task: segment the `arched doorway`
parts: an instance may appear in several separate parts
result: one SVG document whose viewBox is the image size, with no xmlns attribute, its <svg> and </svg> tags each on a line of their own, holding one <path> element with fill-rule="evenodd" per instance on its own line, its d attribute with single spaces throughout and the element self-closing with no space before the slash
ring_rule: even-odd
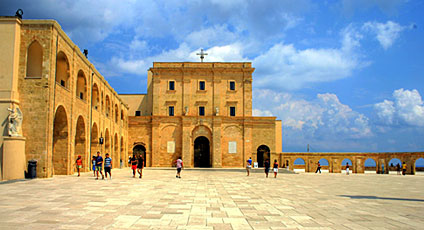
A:
<svg viewBox="0 0 424 230">
<path fill-rule="evenodd" d="M 84 120 L 82 116 L 79 116 L 77 121 L 75 139 L 75 150 L 74 159 L 77 159 L 78 155 L 81 155 L 82 162 L 86 163 L 87 161 L 86 143 L 85 130 L 85 125 Z M 85 169 L 87 165 L 85 163 Z"/>
<path fill-rule="evenodd" d="M 319 161 L 321 167 L 321 171 L 324 172 L 329 172 L 329 161 L 325 158 L 321 158 Z"/>
<path fill-rule="evenodd" d="M 59 106 L 56 112 L 54 120 L 53 135 L 53 154 L 52 158 L 53 164 L 53 175 L 66 175 L 68 171 L 69 156 L 68 155 L 68 126 L 67 115 L 65 110 L 63 106 Z"/>
<path fill-rule="evenodd" d="M 69 89 L 70 84 L 69 83 L 69 64 L 67 56 L 61 51 L 57 54 L 56 63 L 56 82 L 62 86 L 68 89 Z"/>
<path fill-rule="evenodd" d="M 92 129 L 91 132 L 91 156 L 89 157 L 96 156 L 97 151 L 99 151 L 99 141 L 98 128 L 96 123 L 93 123 Z M 87 162 L 87 163 L 91 163 L 91 160 Z"/>
<path fill-rule="evenodd" d="M 210 154 L 210 145 L 209 141 L 206 137 L 202 136 L 195 138 L 194 145 L 194 167 L 211 167 Z"/>
<path fill-rule="evenodd" d="M 133 154 L 135 154 L 137 158 L 140 155 L 142 155 L 144 160 L 144 167 L 146 167 L 146 148 L 142 145 L 137 145 L 133 147 Z"/>
<path fill-rule="evenodd" d="M 342 160 L 341 166 L 341 170 L 344 171 L 346 170 L 346 164 L 350 165 L 349 166 L 349 169 L 352 173 L 353 171 L 353 165 L 352 161 L 348 158 L 346 158 Z"/>
<path fill-rule="evenodd" d="M 32 44 L 28 47 L 27 58 L 27 72 L 26 76 L 29 77 L 42 77 L 42 71 L 43 53 L 42 46 L 36 41 L 35 41 L 31 43 Z"/>
<path fill-rule="evenodd" d="M 364 165 L 364 173 L 376 173 L 377 171 L 377 165 L 375 160 L 371 158 L 369 158 L 365 160 Z"/>
<path fill-rule="evenodd" d="M 418 159 L 414 162 L 415 164 L 415 174 L 424 174 L 424 158 L 420 158 Z"/>
<path fill-rule="evenodd" d="M 400 159 L 396 158 L 392 158 L 389 162 L 386 170 L 388 170 L 389 174 L 392 173 L 392 174 L 396 174 L 397 172 L 397 165 L 398 163 L 401 170 L 402 168 L 402 161 Z"/>
<path fill-rule="evenodd" d="M 305 160 L 302 158 L 297 158 L 294 162 L 294 167 L 293 167 L 295 172 L 304 172 L 306 171 L 306 167 Z"/>
<path fill-rule="evenodd" d="M 269 147 L 265 145 L 262 145 L 258 147 L 257 152 L 257 157 L 258 167 L 264 167 L 264 163 L 266 160 L 270 160 L 270 151 Z"/>
</svg>

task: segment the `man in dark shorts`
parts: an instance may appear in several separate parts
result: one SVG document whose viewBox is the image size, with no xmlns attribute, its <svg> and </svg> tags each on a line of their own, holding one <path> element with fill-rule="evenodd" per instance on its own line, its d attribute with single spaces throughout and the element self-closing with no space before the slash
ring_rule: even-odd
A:
<svg viewBox="0 0 424 230">
<path fill-rule="evenodd" d="M 135 175 L 137 167 L 137 161 L 138 161 L 134 153 L 133 156 L 130 160 L 131 164 L 131 168 L 133 172 L 133 178 L 135 178 Z"/>
<path fill-rule="evenodd" d="M 112 159 L 110 158 L 108 153 L 106 153 L 105 157 L 106 155 L 104 162 L 105 160 L 105 164 L 104 166 L 105 176 L 107 180 L 107 176 L 109 172 L 110 178 L 111 179 L 112 179 L 111 174 L 112 163 Z"/>
<path fill-rule="evenodd" d="M 142 178 L 142 171 L 144 167 L 144 160 L 142 156 L 143 155 L 139 155 L 137 167 L 137 171 L 139 174 L 139 178 Z"/>
<path fill-rule="evenodd" d="M 270 168 L 270 164 L 269 159 L 267 159 L 264 164 L 265 170 L 266 178 L 268 178 L 268 176 Z"/>
<path fill-rule="evenodd" d="M 102 170 L 103 159 L 100 154 L 100 152 L 97 152 L 96 164 L 96 168 L 97 176 L 96 180 L 98 180 L 99 176 L 99 171 L 102 176 L 102 179 L 104 179 L 104 176 Z"/>
<path fill-rule="evenodd" d="M 317 167 L 315 174 L 316 173 L 319 171 L 320 174 L 321 172 L 321 166 L 319 161 L 318 160 Z"/>
</svg>

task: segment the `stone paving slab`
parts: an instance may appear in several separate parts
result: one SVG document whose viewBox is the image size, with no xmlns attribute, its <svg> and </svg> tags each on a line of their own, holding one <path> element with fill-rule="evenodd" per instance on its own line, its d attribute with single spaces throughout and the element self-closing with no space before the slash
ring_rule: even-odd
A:
<svg viewBox="0 0 424 230">
<path fill-rule="evenodd" d="M 94 180 L 92 173 L 83 173 L 81 177 L 71 176 L 55 176 L 55 178 L 26 180 L 0 184 L 0 229 L 197 229 L 342 229 L 424 229 L 424 175 L 408 176 L 365 174 L 315 174 L 311 173 L 291 174 L 279 174 L 277 178 L 264 178 L 264 174 L 254 173 L 248 178 L 243 171 L 231 170 L 183 170 L 181 179 L 176 178 L 173 170 L 145 169 L 143 179 L 133 178 L 129 169 L 114 169 L 112 180 Z"/>
</svg>

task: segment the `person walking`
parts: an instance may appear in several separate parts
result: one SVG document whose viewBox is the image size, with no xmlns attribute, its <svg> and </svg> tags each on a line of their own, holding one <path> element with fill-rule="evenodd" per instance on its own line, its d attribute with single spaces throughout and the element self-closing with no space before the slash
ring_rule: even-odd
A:
<svg viewBox="0 0 424 230">
<path fill-rule="evenodd" d="M 400 171 L 400 167 L 401 168 L 399 163 L 398 162 L 396 166 L 397 174 L 397 175 L 401 175 Z"/>
<path fill-rule="evenodd" d="M 78 174 L 78 178 L 80 175 L 80 171 L 82 167 L 82 160 L 80 155 L 78 155 L 77 160 L 76 158 L 75 164 Z"/>
<path fill-rule="evenodd" d="M 111 174 L 112 162 L 112 158 L 110 158 L 108 153 L 106 153 L 104 168 L 106 180 L 107 178 L 108 172 L 110 176 L 110 181 L 112 178 Z"/>
<path fill-rule="evenodd" d="M 133 172 L 133 178 L 135 178 L 136 171 L 137 167 L 137 159 L 135 155 L 134 153 L 131 159 L 130 158 L 131 168 Z"/>
<path fill-rule="evenodd" d="M 270 168 L 270 164 L 269 159 L 267 159 L 264 164 L 265 170 L 266 178 L 268 178 L 268 176 Z"/>
<path fill-rule="evenodd" d="M 350 163 L 346 162 L 346 175 L 349 175 L 349 164 Z"/>
<path fill-rule="evenodd" d="M 92 158 L 92 164 L 93 176 L 96 177 L 96 158 L 98 157 L 94 156 Z"/>
<path fill-rule="evenodd" d="M 273 168 L 274 174 L 274 178 L 276 178 L 277 177 L 278 169 L 279 166 L 277 160 L 274 160 Z"/>
<path fill-rule="evenodd" d="M 180 173 L 181 175 L 181 171 L 183 167 L 183 162 L 181 158 L 182 157 L 178 157 L 178 158 L 175 162 L 177 170 L 177 173 L 176 178 L 181 178 Z"/>
<path fill-rule="evenodd" d="M 250 165 L 252 165 L 252 161 L 251 156 L 247 161 L 246 169 L 247 173 L 247 177 L 248 176 L 250 175 L 250 171 L 252 166 Z"/>
<path fill-rule="evenodd" d="M 142 171 L 144 167 L 144 160 L 142 155 L 140 153 L 138 160 L 137 169 L 138 175 L 139 173 L 139 178 L 142 178 Z"/>
<path fill-rule="evenodd" d="M 404 175 L 405 177 L 406 173 L 407 166 L 405 162 L 403 162 L 402 167 L 402 175 Z"/>
<path fill-rule="evenodd" d="M 319 160 L 317 163 L 317 168 L 315 173 L 317 173 L 319 171 L 320 174 L 321 172 L 321 166 Z"/>
<path fill-rule="evenodd" d="M 97 152 L 96 165 L 96 170 L 97 176 L 96 180 L 98 180 L 99 176 L 99 171 L 102 176 L 102 179 L 104 179 L 104 176 L 102 170 L 103 159 L 101 155 L 100 156 L 100 152 Z"/>
</svg>

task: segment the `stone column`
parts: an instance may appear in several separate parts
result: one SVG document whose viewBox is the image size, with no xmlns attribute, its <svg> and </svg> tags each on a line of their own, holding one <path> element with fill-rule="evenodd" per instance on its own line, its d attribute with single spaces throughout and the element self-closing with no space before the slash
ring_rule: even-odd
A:
<svg viewBox="0 0 424 230">
<path fill-rule="evenodd" d="M 189 118 L 183 117 L 182 122 L 182 159 L 184 163 L 184 166 L 188 168 L 193 168 L 192 155 L 192 148 L 191 131 L 191 127 L 190 129 L 191 122 Z"/>
<path fill-rule="evenodd" d="M 151 149 L 152 167 L 159 167 L 159 161 L 161 152 L 160 151 L 160 132 L 159 128 L 160 122 L 156 120 L 153 117 L 152 122 L 152 142 Z"/>
<path fill-rule="evenodd" d="M 222 160 L 221 141 L 221 127 L 222 121 L 220 117 L 214 117 L 212 124 L 213 126 L 213 132 L 212 136 L 213 140 L 212 139 L 213 145 L 213 156 L 212 167 L 215 168 L 222 168 Z"/>
</svg>

